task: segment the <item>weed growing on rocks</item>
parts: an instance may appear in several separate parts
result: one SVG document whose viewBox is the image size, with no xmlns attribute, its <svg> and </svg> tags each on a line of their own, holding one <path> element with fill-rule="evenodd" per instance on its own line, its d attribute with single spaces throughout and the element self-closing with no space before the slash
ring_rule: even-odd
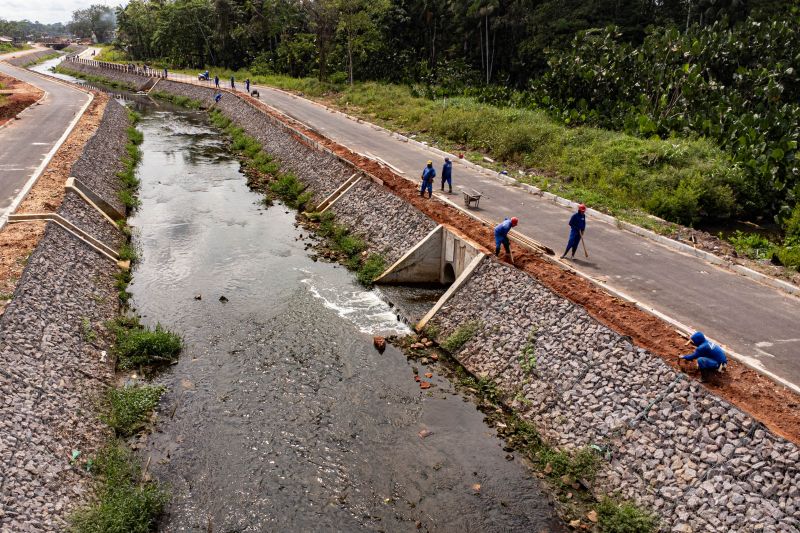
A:
<svg viewBox="0 0 800 533">
<path fill-rule="evenodd" d="M 601 530 L 605 533 L 649 533 L 658 530 L 658 519 L 653 515 L 629 502 L 623 502 L 619 503 L 609 498 L 604 498 L 598 505 L 596 509 L 599 519 L 599 523 Z"/>
<path fill-rule="evenodd" d="M 356 275 L 359 282 L 366 286 L 371 286 L 377 277 L 381 275 L 386 269 L 385 261 L 384 257 L 377 253 L 373 253 L 368 256 L 359 267 Z"/>
<path fill-rule="evenodd" d="M 98 491 L 98 502 L 75 513 L 71 518 L 70 530 L 74 533 L 148 533 L 155 528 L 157 520 L 168 500 L 168 492 L 155 482 L 141 482 L 141 466 L 125 444 L 117 441 L 102 450 L 94 463 L 97 469 L 97 474 L 102 481 Z"/>
<path fill-rule="evenodd" d="M 174 103 L 176 105 L 190 109 L 198 110 L 204 108 L 204 104 L 200 101 L 191 98 L 162 91 L 154 91 L 151 96 Z"/>
<path fill-rule="evenodd" d="M 95 341 L 97 337 L 92 327 L 90 320 L 84 316 L 81 320 L 81 324 L 82 336 L 85 342 L 91 343 Z"/>
<path fill-rule="evenodd" d="M 82 79 L 91 83 L 100 84 L 106 86 L 125 90 L 133 92 L 137 92 L 137 87 L 132 84 L 104 77 L 84 73 L 67 67 L 65 61 L 54 67 L 54 71 Z"/>
<path fill-rule="evenodd" d="M 119 199 L 128 211 L 132 211 L 138 207 L 140 202 L 136 196 L 136 191 L 141 183 L 136 176 L 135 169 L 141 159 L 141 151 L 139 146 L 143 141 L 143 134 L 132 126 L 127 129 L 128 141 L 126 148 L 126 156 L 122 159 L 123 168 L 117 175 L 120 180 L 122 186 L 118 194 Z M 129 111 L 129 118 L 134 125 L 139 119 L 138 114 Z"/>
<path fill-rule="evenodd" d="M 533 327 L 530 332 L 526 343 L 519 358 L 520 366 L 525 374 L 533 374 L 536 370 L 537 360 L 535 348 L 535 344 L 538 331 L 538 327 Z"/>
<path fill-rule="evenodd" d="M 469 321 L 457 328 L 445 341 L 441 343 L 441 347 L 452 354 L 456 352 L 474 336 L 482 326 L 479 321 Z"/>
<path fill-rule="evenodd" d="M 132 275 L 130 270 L 119 270 L 115 275 L 115 287 L 118 292 L 118 297 L 122 305 L 126 305 L 132 295 L 127 290 L 129 284 L 132 279 Z"/>
<path fill-rule="evenodd" d="M 558 450 L 542 445 L 538 451 L 537 456 L 539 463 L 544 465 L 546 473 L 551 477 L 561 479 L 564 483 L 569 484 L 577 480 L 593 481 L 600 466 L 600 457 L 590 448 L 582 448 L 572 454 L 562 450 Z"/>
<path fill-rule="evenodd" d="M 182 339 L 176 334 L 164 328 L 159 324 L 153 329 L 145 327 L 139 323 L 137 319 L 119 319 L 111 326 L 116 336 L 116 343 L 113 351 L 117 357 L 117 365 L 119 369 L 126 370 L 141 367 L 154 367 L 172 363 L 177 360 L 179 354 L 183 347 Z"/>
<path fill-rule="evenodd" d="M 300 210 L 310 201 L 312 194 L 303 183 L 299 181 L 295 175 L 291 173 L 285 173 L 280 175 L 273 181 L 269 185 L 270 190 L 280 198 L 290 207 Z"/>
<path fill-rule="evenodd" d="M 138 259 L 138 254 L 135 248 L 131 243 L 127 242 L 122 245 L 118 253 L 119 259 L 125 261 L 125 260 L 133 262 Z"/>
<path fill-rule="evenodd" d="M 155 407 L 165 389 L 159 386 L 129 386 L 108 391 L 107 399 L 109 407 L 108 413 L 101 418 L 108 426 L 112 428 L 118 437 L 129 437 L 135 434 L 144 427 L 151 412 Z"/>
</svg>

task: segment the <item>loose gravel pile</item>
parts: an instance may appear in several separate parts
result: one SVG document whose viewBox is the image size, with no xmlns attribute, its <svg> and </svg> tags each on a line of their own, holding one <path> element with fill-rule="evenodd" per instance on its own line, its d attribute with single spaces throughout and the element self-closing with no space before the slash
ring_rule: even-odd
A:
<svg viewBox="0 0 800 533">
<path fill-rule="evenodd" d="M 49 222 L 44 235 L 31 256 L 11 302 L 0 319 L 0 532 L 64 531 L 69 512 L 88 501 L 92 479 L 82 466 L 108 437 L 107 429 L 98 421 L 94 406 L 113 379 L 113 369 L 105 354 L 108 337 L 105 324 L 117 315 L 119 306 L 115 284 L 116 265 L 57 225 Z M 119 104 L 111 101 L 95 138 L 86 146 L 80 159 L 85 177 L 109 201 L 116 198 L 117 173 L 122 167 L 120 160 L 126 141 L 127 117 Z M 122 243 L 122 235 L 108 221 L 71 191 L 64 199 L 58 213 L 115 249 Z M 80 451 L 78 461 L 71 462 L 74 451 Z"/>
<path fill-rule="evenodd" d="M 494 380 L 524 418 L 534 423 L 548 441 L 568 450 L 594 444 L 610 451 L 612 459 L 599 476 L 596 489 L 600 492 L 616 492 L 659 512 L 668 531 L 796 531 L 800 524 L 800 472 L 798 447 L 765 431 L 754 419 L 715 397 L 697 383 L 676 372 L 661 361 L 594 320 L 584 309 L 564 300 L 521 271 L 491 259 L 483 261 L 474 274 L 433 319 L 432 324 L 440 328 L 439 341 L 470 320 L 480 320 L 479 332 L 461 348 L 456 357 L 471 371 Z"/>
<path fill-rule="evenodd" d="M 534 423 L 548 442 L 571 450 L 593 444 L 609 452 L 612 460 L 604 465 L 593 488 L 599 493 L 614 493 L 658 511 L 665 531 L 747 531 L 788 532 L 800 530 L 800 475 L 798 447 L 764 430 L 758 422 L 720 399 L 615 332 L 595 321 L 585 310 L 554 293 L 523 272 L 491 259 L 485 260 L 431 322 L 440 329 L 440 342 L 466 321 L 480 320 L 479 332 L 458 351 L 457 358 L 473 373 L 488 377 L 498 385 L 521 416 Z M 392 246 L 402 253 L 426 234 L 433 223 L 423 215 L 394 205 L 401 200 L 371 184 L 360 184 L 334 208 L 339 218 L 355 228 L 369 228 L 369 240 L 378 248 Z M 226 93 L 219 107 L 315 189 L 322 198 L 349 176 L 349 170 L 327 154 L 315 153 L 288 136 L 265 115 Z M 213 90 L 174 82 L 161 82 L 157 88 L 204 101 L 211 100 Z M 117 73 L 94 70 L 110 77 Z"/>
</svg>

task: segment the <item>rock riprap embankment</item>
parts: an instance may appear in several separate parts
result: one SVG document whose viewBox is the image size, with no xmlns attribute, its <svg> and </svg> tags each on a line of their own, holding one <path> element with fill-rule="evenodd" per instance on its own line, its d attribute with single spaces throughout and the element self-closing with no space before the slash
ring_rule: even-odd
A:
<svg viewBox="0 0 800 533">
<path fill-rule="evenodd" d="M 602 466 L 594 488 L 599 493 L 610 493 L 638 501 L 660 514 L 664 531 L 739 531 L 796 532 L 800 524 L 800 476 L 798 447 L 770 433 L 749 416 L 716 397 L 651 354 L 594 320 L 584 309 L 553 293 L 526 273 L 487 258 L 433 319 L 440 342 L 466 322 L 479 321 L 478 333 L 454 354 L 470 371 L 494 380 L 521 416 L 533 422 L 550 443 L 570 450 L 593 444 L 610 453 L 611 460 Z M 352 169 L 332 156 L 296 141 L 270 118 L 241 100 L 226 93 L 219 107 L 317 192 L 317 198 L 324 197 L 350 176 Z M 399 256 L 424 236 L 433 222 L 410 206 L 398 208 L 400 200 L 374 184 L 361 184 L 332 207 L 339 218 L 356 230 L 369 228 L 368 239 L 377 251 L 391 245 Z M 210 103 L 212 89 L 172 82 L 159 82 L 158 89 Z M 117 73 L 95 69 L 90 73 L 112 77 Z"/>
<path fill-rule="evenodd" d="M 797 531 L 800 518 L 798 447 L 766 431 L 752 418 L 709 393 L 706 389 L 596 321 L 582 308 L 557 296 L 523 272 L 487 258 L 432 321 L 442 340 L 468 321 L 480 321 L 478 332 L 455 355 L 470 371 L 495 381 L 522 417 L 534 423 L 549 442 L 572 449 L 594 444 L 611 452 L 611 459 L 598 474 L 597 489 L 637 501 L 658 512 L 670 531 Z"/>
<path fill-rule="evenodd" d="M 82 466 L 108 436 L 106 427 L 100 423 L 94 410 L 98 400 L 113 379 L 113 368 L 108 360 L 105 324 L 117 315 L 119 306 L 115 284 L 116 265 L 59 226 L 49 222 L 44 236 L 31 256 L 11 302 L 0 319 L 0 532 L 64 531 L 68 514 L 77 506 L 87 503 L 92 479 Z M 127 118 L 121 105 L 111 99 L 96 135 L 105 137 L 101 141 L 87 144 L 76 167 L 91 168 L 93 184 L 105 192 L 107 202 L 116 198 L 117 177 L 125 151 Z M 121 233 L 73 193 L 68 193 L 58 211 L 63 217 L 116 249 L 123 242 Z M 81 452 L 76 462 L 71 461 L 75 451 Z M 92 161 L 104 161 L 101 166 Z"/>
<path fill-rule="evenodd" d="M 18 67 L 23 67 L 37 61 L 42 58 L 48 56 L 52 56 L 57 52 L 52 49 L 47 49 L 29 53 L 23 53 L 15 57 L 7 59 L 6 61 L 11 64 Z"/>
</svg>

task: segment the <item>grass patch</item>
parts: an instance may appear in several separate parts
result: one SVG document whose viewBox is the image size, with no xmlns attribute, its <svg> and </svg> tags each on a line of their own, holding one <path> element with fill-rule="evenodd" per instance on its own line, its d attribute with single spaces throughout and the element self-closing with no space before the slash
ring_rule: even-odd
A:
<svg viewBox="0 0 800 533">
<path fill-rule="evenodd" d="M 53 52 L 39 57 L 37 57 L 28 62 L 23 65 L 23 68 L 25 68 L 36 65 L 51 59 L 58 57 L 62 55 L 60 52 L 54 51 Z"/>
<path fill-rule="evenodd" d="M 97 337 L 96 333 L 93 329 L 89 318 L 84 316 L 81 320 L 81 330 L 84 341 L 91 343 L 95 341 Z"/>
<path fill-rule="evenodd" d="M 623 502 L 619 503 L 609 498 L 605 498 L 597 505 L 596 510 L 598 514 L 600 528 L 605 533 L 648 533 L 657 531 L 659 522 L 656 516 L 646 511 L 641 509 L 634 504 L 629 502 Z"/>
<path fill-rule="evenodd" d="M 535 345 L 538 332 L 538 328 L 534 326 L 530 331 L 525 345 L 519 358 L 519 363 L 521 368 L 525 374 L 531 374 L 536 371 L 537 363 L 537 358 L 535 349 Z"/>
<path fill-rule="evenodd" d="M 312 194 L 303 183 L 299 181 L 295 175 L 291 173 L 285 173 L 280 175 L 268 185 L 271 191 L 285 202 L 290 207 L 300 210 L 310 201 Z M 260 150 L 260 145 L 258 145 L 259 152 L 256 154 L 264 154 Z"/>
<path fill-rule="evenodd" d="M 130 58 L 126 52 L 117 48 L 113 45 L 106 45 L 102 47 L 101 51 L 92 58 L 94 60 L 107 62 L 128 64 L 131 62 Z"/>
<path fill-rule="evenodd" d="M 117 358 L 117 368 L 124 370 L 145 367 L 153 367 L 168 364 L 176 361 L 183 347 L 182 339 L 176 334 L 167 330 L 159 324 L 153 329 L 142 326 L 137 320 L 118 320 L 111 326 L 116 336 L 116 341 L 113 351 Z"/>
<path fill-rule="evenodd" d="M 356 276 L 359 282 L 368 287 L 372 285 L 375 280 L 385 271 L 386 266 L 384 257 L 376 253 L 372 253 L 366 258 L 358 269 Z"/>
<path fill-rule="evenodd" d="M 119 179 L 122 187 L 118 193 L 118 198 L 125 207 L 128 212 L 135 210 L 140 205 L 140 201 L 136 195 L 140 182 L 136 175 L 136 168 L 142 157 L 140 146 L 143 141 L 143 134 L 133 126 L 138 121 L 140 117 L 137 113 L 129 111 L 129 121 L 133 124 L 127 128 L 128 141 L 125 148 L 126 152 L 122 159 L 122 170 L 116 174 Z"/>
<path fill-rule="evenodd" d="M 9 300 L 13 299 L 13 293 L 10 293 L 0 292 L 0 300 Z"/>
<path fill-rule="evenodd" d="M 452 354 L 456 352 L 473 337 L 481 327 L 481 322 L 474 320 L 465 323 L 461 325 L 440 344 L 441 347 Z"/>
<path fill-rule="evenodd" d="M 129 242 L 122 245 L 118 253 L 119 255 L 119 259 L 124 261 L 126 260 L 132 263 L 138 260 L 138 253 L 133 245 Z"/>
<path fill-rule="evenodd" d="M 537 453 L 537 461 L 549 471 L 548 475 L 553 478 L 560 478 L 565 475 L 572 480 L 576 480 L 580 479 L 589 481 L 593 481 L 600 466 L 600 457 L 590 448 L 582 448 L 571 454 L 563 450 L 556 450 L 547 446 L 542 445 Z"/>
<path fill-rule="evenodd" d="M 88 74 L 67 67 L 65 62 L 61 62 L 60 64 L 54 67 L 54 71 L 82 79 L 90 83 L 92 83 L 133 92 L 137 91 L 137 87 L 130 83 L 123 82 L 100 76 Z"/>
<path fill-rule="evenodd" d="M 119 388 L 113 388 L 108 391 L 107 399 L 109 407 L 108 414 L 100 418 L 114 430 L 116 435 L 120 437 L 129 437 L 135 434 L 144 427 L 150 414 L 157 405 L 165 387 L 147 386 L 130 386 Z"/>
<path fill-rule="evenodd" d="M 121 304 L 126 305 L 132 295 L 127 290 L 129 284 L 132 279 L 132 275 L 130 270 L 119 270 L 115 275 L 115 287 L 118 292 L 118 297 Z"/>
<path fill-rule="evenodd" d="M 207 106 L 201 101 L 184 96 L 174 94 L 162 91 L 153 91 L 151 96 L 170 102 L 181 107 L 196 110 L 204 109 Z"/>
<path fill-rule="evenodd" d="M 140 483 L 141 466 L 131 452 L 123 443 L 115 442 L 101 451 L 94 462 L 96 474 L 102 482 L 98 492 L 98 502 L 74 513 L 71 517 L 70 531 L 74 533 L 146 533 L 153 531 L 168 499 L 168 494 L 165 489 L 153 482 Z"/>
</svg>

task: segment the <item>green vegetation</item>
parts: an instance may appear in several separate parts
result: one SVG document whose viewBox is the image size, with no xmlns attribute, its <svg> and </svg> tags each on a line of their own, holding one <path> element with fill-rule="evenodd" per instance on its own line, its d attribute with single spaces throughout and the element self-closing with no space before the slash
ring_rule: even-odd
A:
<svg viewBox="0 0 800 533">
<path fill-rule="evenodd" d="M 136 167 L 141 159 L 141 151 L 139 146 L 143 141 L 143 134 L 133 126 L 137 123 L 140 117 L 134 111 L 129 111 L 129 119 L 132 125 L 127 130 L 128 142 L 126 145 L 126 154 L 122 160 L 123 169 L 116 175 L 119 177 L 122 187 L 118 194 L 120 200 L 128 211 L 136 210 L 140 203 L 136 193 L 141 181 L 136 176 Z"/>
<path fill-rule="evenodd" d="M 13 299 L 13 293 L 10 293 L 0 292 L 0 300 L 9 300 Z"/>
<path fill-rule="evenodd" d="M 122 442 L 116 441 L 102 450 L 93 463 L 98 477 L 101 482 L 98 492 L 98 502 L 74 513 L 71 519 L 70 531 L 74 533 L 148 533 L 154 529 L 157 521 L 168 499 L 168 493 L 155 482 L 142 482 L 141 466 L 128 448 Z"/>
<path fill-rule="evenodd" d="M 107 392 L 108 413 L 100 419 L 113 429 L 118 437 L 129 437 L 135 434 L 144 427 L 151 412 L 156 406 L 165 389 L 159 386 L 127 386 L 120 388 L 112 388 Z"/>
<path fill-rule="evenodd" d="M 538 332 L 538 328 L 534 325 L 529 333 L 527 341 L 519 357 L 519 363 L 521 368 L 525 374 L 530 374 L 536 372 L 537 359 L 535 345 Z"/>
<path fill-rule="evenodd" d="M 95 332 L 93 329 L 89 318 L 84 316 L 81 320 L 81 326 L 82 336 L 85 341 L 91 343 L 95 341 L 97 337 Z"/>
<path fill-rule="evenodd" d="M 90 83 L 94 83 L 114 88 L 135 92 L 138 89 L 132 84 L 115 80 L 101 76 L 87 74 L 76 70 L 70 69 L 67 63 L 61 62 L 53 68 L 57 72 L 85 80 Z"/>
<path fill-rule="evenodd" d="M 293 208 L 300 210 L 312 199 L 312 193 L 306 190 L 307 187 L 299 181 L 295 175 L 291 173 L 283 173 L 270 183 L 270 190 L 284 201 L 288 205 Z M 343 250 L 346 254 L 348 251 Z"/>
<path fill-rule="evenodd" d="M 537 458 L 540 464 L 545 466 L 546 470 L 549 470 L 549 475 L 554 478 L 559 478 L 566 476 L 572 480 L 580 480 L 593 481 L 600 466 L 600 457 L 590 448 L 582 448 L 571 454 L 565 451 L 555 450 L 546 446 L 542 446 L 538 451 Z"/>
<path fill-rule="evenodd" d="M 130 242 L 125 242 L 121 247 L 119 251 L 119 259 L 125 261 L 135 262 L 138 258 L 138 253 L 135 248 Z"/>
<path fill-rule="evenodd" d="M 25 68 L 33 66 L 54 58 L 61 56 L 61 52 L 55 51 L 51 53 L 45 54 L 45 55 L 34 58 L 30 61 L 24 64 L 23 67 Z"/>
<path fill-rule="evenodd" d="M 341 253 L 344 257 L 344 263 L 349 268 L 356 271 L 356 277 L 364 286 L 369 287 L 373 284 L 374 280 L 384 272 L 386 267 L 385 257 L 377 253 L 366 254 L 367 245 L 360 237 L 353 235 L 347 227 L 336 223 L 333 213 L 327 211 L 321 214 L 315 213 L 308 213 L 309 219 L 319 223 L 317 230 L 318 234 L 328 239 L 333 249 Z"/>
<path fill-rule="evenodd" d="M 153 91 L 151 96 L 171 102 L 179 106 L 196 110 L 202 109 L 206 106 L 202 102 L 191 98 L 162 91 Z"/>
<path fill-rule="evenodd" d="M 461 325 L 440 344 L 441 347 L 452 354 L 456 352 L 473 337 L 483 325 L 478 321 L 473 319 L 473 321 L 469 321 Z"/>
<path fill-rule="evenodd" d="M 120 269 L 115 275 L 115 287 L 118 292 L 118 297 L 121 304 L 126 305 L 132 295 L 127 290 L 129 284 L 132 279 L 132 275 L 130 270 L 126 270 Z"/>
<path fill-rule="evenodd" d="M 153 367 L 168 364 L 176 361 L 183 346 L 182 339 L 176 334 L 167 330 L 158 323 L 154 329 L 145 327 L 138 323 L 138 319 L 131 321 L 117 321 L 112 328 L 116 336 L 116 343 L 113 351 L 117 358 L 117 368 L 124 370 L 145 367 Z"/>
<path fill-rule="evenodd" d="M 658 521 L 657 517 L 646 511 L 641 509 L 631 502 L 626 502 L 618 503 L 609 498 L 604 498 L 596 508 L 599 519 L 599 523 L 601 530 L 605 533 L 648 533 L 658 531 Z"/>
<path fill-rule="evenodd" d="M 124 51 L 117 48 L 112 45 L 104 45 L 100 52 L 93 57 L 94 60 L 107 62 L 124 63 L 130 63 L 131 61 L 127 53 Z"/>
</svg>

